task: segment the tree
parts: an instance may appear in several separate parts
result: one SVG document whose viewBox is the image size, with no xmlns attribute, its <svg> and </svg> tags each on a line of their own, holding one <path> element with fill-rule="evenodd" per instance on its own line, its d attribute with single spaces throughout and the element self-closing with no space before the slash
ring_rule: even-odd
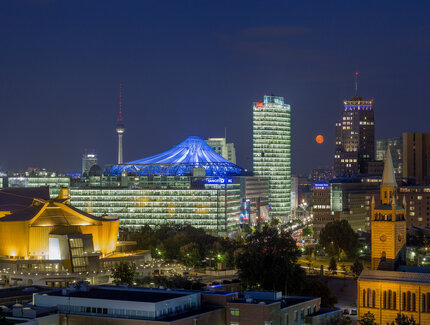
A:
<svg viewBox="0 0 430 325">
<path fill-rule="evenodd" d="M 360 259 L 356 258 L 353 264 L 350 268 L 351 268 L 351 272 L 357 277 L 360 275 L 363 270 L 363 264 L 358 260 Z"/>
<path fill-rule="evenodd" d="M 337 265 L 336 261 L 334 257 L 333 256 L 330 260 L 328 268 L 328 270 L 332 271 L 333 274 L 337 274 Z"/>
<path fill-rule="evenodd" d="M 360 320 L 358 320 L 358 324 L 361 325 L 377 325 L 377 323 L 375 321 L 375 315 L 370 312 L 368 312 L 362 316 Z"/>
<path fill-rule="evenodd" d="M 310 226 L 308 226 L 304 228 L 302 232 L 302 236 L 305 237 L 312 236 L 314 232 L 312 227 Z"/>
<path fill-rule="evenodd" d="M 396 318 L 394 323 L 393 321 L 391 324 L 392 325 L 415 325 L 417 324 L 414 319 L 412 315 L 409 319 L 409 317 L 403 314 L 398 313 Z"/>
<path fill-rule="evenodd" d="M 120 264 L 114 268 L 113 276 L 114 280 L 113 281 L 115 285 L 125 284 L 132 285 L 135 279 L 136 272 L 136 268 L 134 264 L 132 264 L 124 262 L 120 262 Z"/>
<path fill-rule="evenodd" d="M 337 297 L 333 295 L 331 290 L 327 283 L 320 280 L 316 278 L 307 278 L 305 286 L 300 294 L 306 296 L 321 297 L 321 307 L 334 308 L 334 306 L 338 301 Z"/>
<path fill-rule="evenodd" d="M 297 263 L 300 252 L 295 242 L 290 233 L 286 230 L 265 225 L 253 233 L 247 236 L 246 241 L 242 249 L 236 251 L 236 261 L 238 270 L 238 274 L 245 288 L 259 288 L 267 290 L 275 290 L 293 292 L 298 292 L 304 282 L 305 274 Z"/>
<path fill-rule="evenodd" d="M 336 220 L 329 223 L 321 230 L 320 235 L 320 244 L 324 247 L 326 252 L 331 256 L 337 256 L 339 261 L 342 251 L 346 253 L 348 257 L 355 257 L 358 245 L 358 236 L 354 231 L 349 224 L 347 220 Z"/>
<path fill-rule="evenodd" d="M 194 266 L 198 264 L 202 258 L 200 254 L 199 248 L 197 244 L 195 243 L 190 243 L 180 247 L 180 250 L 181 260 L 185 265 L 190 266 Z"/>
</svg>

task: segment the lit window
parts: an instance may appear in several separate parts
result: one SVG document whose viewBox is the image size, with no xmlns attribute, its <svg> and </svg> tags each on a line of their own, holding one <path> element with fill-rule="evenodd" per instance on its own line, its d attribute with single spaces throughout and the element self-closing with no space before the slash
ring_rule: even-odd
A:
<svg viewBox="0 0 430 325">
<path fill-rule="evenodd" d="M 240 310 L 235 308 L 231 308 L 230 310 L 230 314 L 233 316 L 239 316 L 240 314 Z"/>
</svg>

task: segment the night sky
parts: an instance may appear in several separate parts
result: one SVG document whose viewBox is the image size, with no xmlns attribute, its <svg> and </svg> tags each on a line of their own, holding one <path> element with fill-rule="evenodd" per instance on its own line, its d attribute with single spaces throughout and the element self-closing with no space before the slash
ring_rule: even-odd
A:
<svg viewBox="0 0 430 325">
<path fill-rule="evenodd" d="M 0 170 L 15 170 L 36 167 L 62 171 L 80 171 L 82 155 L 85 149 L 94 149 L 99 156 L 100 164 L 115 163 L 117 144 L 115 125 L 118 112 L 119 83 L 124 82 L 124 117 L 126 129 L 124 137 L 124 161 L 134 160 L 161 152 L 181 142 L 188 136 L 222 137 L 226 126 L 228 140 L 235 143 L 238 165 L 248 168 L 252 167 L 252 102 L 262 100 L 263 95 L 273 93 L 284 97 L 292 107 L 293 173 L 308 173 L 312 167 L 331 165 L 334 146 L 334 124 L 340 117 L 343 101 L 354 95 L 354 71 L 360 71 L 359 94 L 375 101 L 376 138 L 399 136 L 402 131 L 429 132 L 430 46 L 430 1 L 250 1 L 217 0 L 173 1 L 89 1 L 22 0 L 18 1 L 2 1 L 0 8 Z M 319 146 L 314 139 L 317 134 L 324 135 L 326 142 Z"/>
</svg>

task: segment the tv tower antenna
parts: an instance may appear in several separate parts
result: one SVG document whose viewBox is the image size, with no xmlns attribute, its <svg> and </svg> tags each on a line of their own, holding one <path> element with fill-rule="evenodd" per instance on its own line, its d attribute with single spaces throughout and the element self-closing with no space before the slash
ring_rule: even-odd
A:
<svg viewBox="0 0 430 325">
<path fill-rule="evenodd" d="M 359 96 L 358 95 L 358 80 L 359 72 L 355 72 L 355 97 Z"/>
<path fill-rule="evenodd" d="M 123 162 L 123 153 L 122 138 L 125 131 L 125 126 L 124 128 L 122 113 L 123 97 L 122 92 L 123 88 L 123 84 L 121 82 L 120 84 L 119 107 L 119 115 L 117 120 L 116 131 L 118 135 L 118 164 L 122 164 Z"/>
</svg>

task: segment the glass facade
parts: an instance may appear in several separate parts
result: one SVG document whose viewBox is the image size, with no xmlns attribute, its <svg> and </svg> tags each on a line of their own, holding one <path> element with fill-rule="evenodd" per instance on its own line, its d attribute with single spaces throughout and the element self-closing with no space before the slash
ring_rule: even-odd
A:
<svg viewBox="0 0 430 325">
<path fill-rule="evenodd" d="M 71 204 L 77 208 L 97 216 L 110 215 L 120 218 L 120 226 L 126 228 L 137 228 L 145 225 L 156 226 L 167 224 L 184 225 L 188 224 L 220 235 L 226 235 L 239 230 L 240 222 L 240 185 L 233 182 L 229 184 L 206 184 L 207 178 L 197 180 L 190 177 L 153 177 L 125 177 L 129 180 L 114 180 L 110 177 L 111 187 L 88 188 L 80 187 L 70 187 Z M 132 184 L 127 184 L 127 187 L 118 187 L 126 185 L 130 179 L 138 183 L 141 188 L 133 188 Z"/>
<path fill-rule="evenodd" d="M 402 177 L 402 166 L 403 166 L 402 162 L 403 158 L 402 141 L 401 137 L 395 137 L 393 138 L 389 138 L 376 141 L 376 160 L 383 161 L 385 160 L 385 156 L 388 146 L 391 152 L 395 176 Z"/>
<path fill-rule="evenodd" d="M 269 212 L 272 217 L 279 217 L 287 219 L 291 212 L 291 112 L 290 105 L 284 103 L 284 98 L 276 96 L 264 96 L 264 102 L 256 102 L 253 106 L 253 168 L 255 176 L 264 176 L 269 178 Z"/>
<path fill-rule="evenodd" d="M 53 175 L 55 176 L 46 175 L 44 176 L 30 176 L 8 177 L 8 187 L 36 187 L 49 186 L 49 193 L 51 198 L 56 198 L 59 194 L 61 187 L 70 187 L 70 177 L 66 176 L 61 176 Z"/>
</svg>

